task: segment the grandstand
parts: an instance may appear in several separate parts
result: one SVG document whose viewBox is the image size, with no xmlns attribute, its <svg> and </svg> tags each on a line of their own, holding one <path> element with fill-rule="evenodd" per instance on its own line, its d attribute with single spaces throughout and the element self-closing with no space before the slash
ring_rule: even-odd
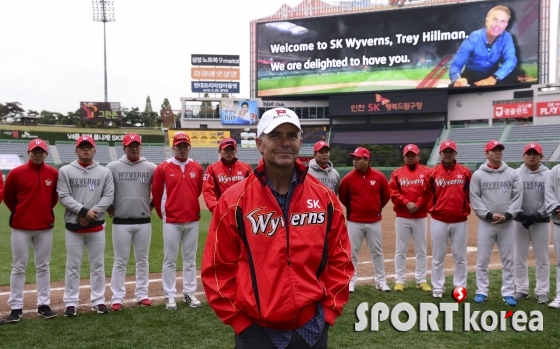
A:
<svg viewBox="0 0 560 349">
<path fill-rule="evenodd" d="M 157 164 L 161 163 L 167 158 L 164 144 L 152 143 L 143 143 L 142 146 L 141 156 L 145 157 L 147 161 Z M 123 147 L 115 146 L 115 150 L 118 159 L 124 155 Z"/>
<path fill-rule="evenodd" d="M 486 141 L 494 139 L 499 139 L 503 131 L 503 126 L 496 126 L 494 127 L 487 127 L 465 128 L 452 128 L 449 134 L 448 138 L 458 143 L 465 142 Z"/>
<path fill-rule="evenodd" d="M 23 163 L 28 162 L 28 157 L 27 150 L 29 142 L 28 140 L 11 140 L 9 141 L 4 139 L 0 139 L 0 154 L 15 154 L 19 156 Z M 54 164 L 55 162 L 51 150 L 52 146 L 48 144 L 49 151 L 45 161 L 48 164 Z"/>
</svg>

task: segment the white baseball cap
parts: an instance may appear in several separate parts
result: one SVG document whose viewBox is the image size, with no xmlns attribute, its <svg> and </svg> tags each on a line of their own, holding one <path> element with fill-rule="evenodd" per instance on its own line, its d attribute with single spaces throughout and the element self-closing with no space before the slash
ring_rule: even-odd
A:
<svg viewBox="0 0 560 349">
<path fill-rule="evenodd" d="M 275 108 L 265 112 L 262 116 L 259 122 L 257 132 L 257 137 L 260 137 L 262 133 L 268 134 L 281 124 L 288 123 L 292 124 L 302 131 L 300 124 L 299 119 L 296 113 L 290 109 L 284 108 Z"/>
</svg>

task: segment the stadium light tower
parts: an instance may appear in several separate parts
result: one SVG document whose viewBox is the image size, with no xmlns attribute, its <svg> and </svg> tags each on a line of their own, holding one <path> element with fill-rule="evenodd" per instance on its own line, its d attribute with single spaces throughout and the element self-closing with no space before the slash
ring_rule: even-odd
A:
<svg viewBox="0 0 560 349">
<path fill-rule="evenodd" d="M 114 1 L 100 0 L 92 0 L 93 8 L 93 20 L 103 22 L 104 46 L 104 92 L 105 102 L 108 102 L 107 89 L 107 70 L 106 47 L 106 41 L 105 26 L 106 22 L 115 22 L 114 11 Z"/>
</svg>

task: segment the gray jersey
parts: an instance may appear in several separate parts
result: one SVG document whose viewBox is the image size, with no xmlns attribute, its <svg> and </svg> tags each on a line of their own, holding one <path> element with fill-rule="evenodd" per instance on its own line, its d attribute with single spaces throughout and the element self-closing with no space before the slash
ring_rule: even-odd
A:
<svg viewBox="0 0 560 349">
<path fill-rule="evenodd" d="M 526 215 L 535 215 L 539 220 L 545 218 L 545 221 L 549 221 L 548 218 L 549 214 L 546 212 L 545 203 L 545 181 L 551 171 L 545 166 L 541 164 L 536 171 L 532 171 L 523 164 L 516 170 L 523 184 L 523 199 L 521 208 L 523 213 Z"/>
<path fill-rule="evenodd" d="M 104 214 L 106 210 L 113 202 L 114 186 L 112 175 L 110 170 L 100 165 L 96 161 L 84 168 L 76 160 L 71 163 L 60 168 L 57 189 L 60 203 L 66 208 L 64 218 L 68 230 L 79 230 L 84 228 L 79 226 L 80 218 L 85 216 L 88 210 L 93 208 L 99 211 L 98 219 L 87 226 L 96 225 L 104 222 Z"/>
<path fill-rule="evenodd" d="M 521 211 L 521 206 L 523 198 L 523 186 L 520 178 L 514 169 L 510 168 L 506 163 L 502 162 L 501 168 L 495 169 L 488 167 L 487 163 L 482 164 L 478 170 L 474 172 L 471 180 L 469 189 L 471 206 L 479 218 L 491 222 L 491 216 L 493 213 L 508 214 L 514 217 Z"/>
<path fill-rule="evenodd" d="M 315 159 L 312 159 L 309 163 L 309 168 L 308 173 L 312 175 L 319 180 L 338 195 L 338 191 L 341 179 L 338 171 L 333 168 L 333 164 L 329 161 L 327 165 L 327 168 L 323 169 L 317 164 Z"/>
<path fill-rule="evenodd" d="M 112 173 L 115 188 L 113 204 L 115 211 L 114 217 L 122 219 L 138 219 L 145 218 L 149 219 L 151 215 L 150 202 L 151 186 L 156 165 L 148 161 L 142 156 L 138 161 L 132 162 L 127 159 L 125 154 L 118 160 L 110 163 L 106 166 Z"/>
<path fill-rule="evenodd" d="M 560 220 L 557 216 L 557 212 L 555 212 L 560 206 L 560 165 L 556 165 L 551 169 L 547 178 L 545 182 L 545 202 L 546 210 L 551 216 L 552 221 L 556 224 L 560 226 Z"/>
</svg>

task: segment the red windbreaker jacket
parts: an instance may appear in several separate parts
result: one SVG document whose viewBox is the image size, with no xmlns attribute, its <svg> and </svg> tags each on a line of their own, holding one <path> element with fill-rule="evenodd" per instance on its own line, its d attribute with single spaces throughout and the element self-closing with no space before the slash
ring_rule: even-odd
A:
<svg viewBox="0 0 560 349">
<path fill-rule="evenodd" d="M 430 190 L 432 194 L 432 198 L 429 202 L 429 212 L 434 219 L 448 223 L 454 223 L 466 221 L 471 211 L 469 196 L 469 187 L 472 175 L 471 171 L 465 166 L 456 163 L 450 167 L 445 167 L 441 164 L 439 164 L 431 170 L 428 176 L 429 180 Z"/>
<path fill-rule="evenodd" d="M 186 161 L 182 163 L 174 158 L 165 161 L 156 167 L 152 184 L 152 200 L 157 213 L 164 223 L 186 223 L 200 220 L 200 207 L 198 199 L 202 191 L 202 185 L 203 171 L 201 165 L 190 158 Z"/>
<path fill-rule="evenodd" d="M 11 212 L 9 225 L 14 229 L 29 230 L 45 230 L 54 228 L 54 215 L 53 210 L 58 201 L 58 195 L 56 190 L 58 179 L 58 171 L 53 167 L 45 164 L 37 165 L 30 160 L 27 163 L 19 166 L 10 171 L 6 179 L 4 195 L 4 201 L 6 205 Z"/>
<path fill-rule="evenodd" d="M 424 165 L 416 164 L 413 171 L 406 165 L 402 167 L 395 169 L 391 175 L 389 186 L 391 194 L 391 199 L 394 205 L 394 209 L 397 217 L 408 218 L 423 218 L 427 216 L 428 207 L 428 203 L 430 195 L 428 184 L 428 175 L 430 168 Z M 410 202 L 414 202 L 419 209 L 413 213 L 409 213 L 405 205 Z"/>
<path fill-rule="evenodd" d="M 219 201 L 212 217 L 202 261 L 201 277 L 208 303 L 224 323 L 231 326 L 238 335 L 254 322 L 264 327 L 289 330 L 301 327 L 315 315 L 317 303 L 321 303 L 324 309 L 326 322 L 332 325 L 348 300 L 350 279 L 353 274 L 350 245 L 343 212 L 333 192 L 312 176 L 307 175 L 307 167 L 296 163 L 300 181 L 295 188 L 289 204 L 288 215 L 284 215 L 265 178 L 264 165 L 258 166 L 248 178 L 228 190 Z"/>
<path fill-rule="evenodd" d="M 370 167 L 364 174 L 354 169 L 342 178 L 339 188 L 339 198 L 341 202 L 347 209 L 347 219 L 352 222 L 369 223 L 380 221 L 382 218 L 382 209 L 388 203 L 390 196 L 387 179 L 383 173 Z"/>
<path fill-rule="evenodd" d="M 250 165 L 235 158 L 231 165 L 225 163 L 221 160 L 209 165 L 206 170 L 203 181 L 203 194 L 204 200 L 209 210 L 212 212 L 216 206 L 219 199 L 227 189 L 249 176 L 252 170 Z"/>
</svg>

